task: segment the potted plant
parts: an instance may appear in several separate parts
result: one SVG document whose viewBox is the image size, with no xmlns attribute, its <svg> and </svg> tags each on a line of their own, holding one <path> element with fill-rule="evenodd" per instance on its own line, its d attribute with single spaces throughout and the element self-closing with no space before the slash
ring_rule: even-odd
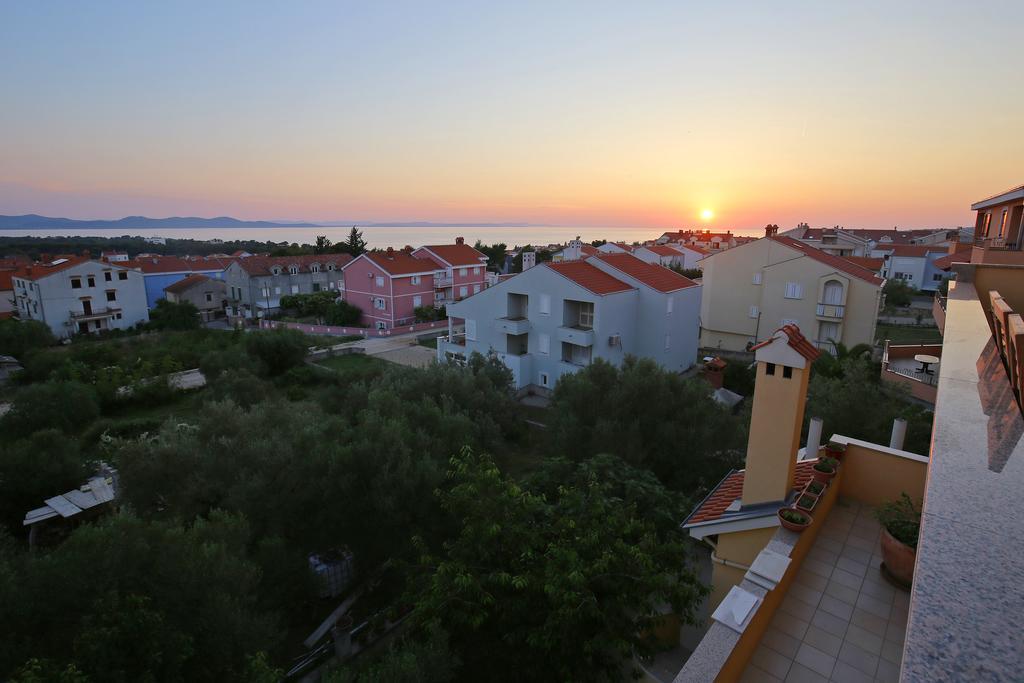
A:
<svg viewBox="0 0 1024 683">
<path fill-rule="evenodd" d="M 798 496 L 795 506 L 799 510 L 810 513 L 816 505 L 818 501 L 818 497 L 805 491 Z"/>
<path fill-rule="evenodd" d="M 813 467 L 813 479 L 827 484 L 835 475 L 838 462 L 836 459 L 825 456 L 819 458 L 817 463 Z"/>
<path fill-rule="evenodd" d="M 881 536 L 881 544 L 884 570 L 895 580 L 908 588 L 911 584 L 915 562 L 921 515 L 920 510 L 904 491 L 899 499 L 879 506 L 875 511 L 875 515 L 882 527 Z"/>
<path fill-rule="evenodd" d="M 825 482 L 817 481 L 813 479 L 806 484 L 804 491 L 819 498 L 822 495 L 828 484 Z"/>
<path fill-rule="evenodd" d="M 846 445 L 830 441 L 826 447 L 827 456 L 833 459 L 839 460 L 845 452 L 847 447 Z"/>
<path fill-rule="evenodd" d="M 809 526 L 813 520 L 810 514 L 793 508 L 781 508 L 778 512 L 778 516 L 783 527 L 791 531 L 799 533 Z"/>
</svg>

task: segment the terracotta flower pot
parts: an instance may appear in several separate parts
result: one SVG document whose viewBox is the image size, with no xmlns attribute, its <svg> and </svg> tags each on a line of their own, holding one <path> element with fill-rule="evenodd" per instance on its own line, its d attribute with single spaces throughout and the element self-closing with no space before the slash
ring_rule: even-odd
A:
<svg viewBox="0 0 1024 683">
<path fill-rule="evenodd" d="M 835 471 L 828 472 L 824 472 L 817 469 L 812 469 L 813 480 L 828 484 L 835 475 Z"/>
<path fill-rule="evenodd" d="M 916 550 L 898 540 L 889 533 L 884 527 L 881 532 L 881 544 L 883 561 L 888 572 L 893 578 L 907 586 L 911 585 L 916 557 Z"/>
<path fill-rule="evenodd" d="M 814 521 L 811 515 L 803 511 L 798 511 L 793 508 L 781 508 L 777 513 L 782 526 L 787 529 L 798 533 L 801 532 L 809 526 Z M 784 518 L 782 513 L 786 511 L 794 512 L 793 511 L 799 512 L 807 521 L 802 524 L 790 521 Z"/>
<path fill-rule="evenodd" d="M 803 491 L 818 498 L 822 498 L 827 490 L 828 486 L 828 482 L 820 482 L 812 479 L 804 487 Z M 812 490 L 812 484 L 817 484 L 820 486 L 820 490 L 816 491 Z"/>
<path fill-rule="evenodd" d="M 841 459 L 845 452 L 845 448 L 837 448 L 830 444 L 826 446 L 826 455 L 837 460 Z"/>
</svg>

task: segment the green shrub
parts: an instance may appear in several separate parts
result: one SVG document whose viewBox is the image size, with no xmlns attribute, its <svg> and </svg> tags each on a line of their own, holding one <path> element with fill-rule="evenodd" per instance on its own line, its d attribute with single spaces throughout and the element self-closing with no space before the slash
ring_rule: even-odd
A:
<svg viewBox="0 0 1024 683">
<path fill-rule="evenodd" d="M 271 331 L 261 331 L 249 333 L 246 338 L 246 351 L 254 358 L 262 362 L 268 374 L 274 376 L 281 374 L 303 362 L 308 350 L 308 339 L 299 331 L 281 328 Z"/>
<path fill-rule="evenodd" d="M 10 355 L 22 359 L 28 351 L 52 346 L 56 341 L 49 327 L 44 323 L 32 320 L 21 321 L 9 320 L 0 320 L 0 355 Z"/>
<path fill-rule="evenodd" d="M 198 329 L 200 325 L 199 311 L 195 305 L 190 302 L 171 303 L 165 299 L 158 299 L 154 308 L 150 312 L 150 329 L 165 330 L 187 330 Z"/>
<path fill-rule="evenodd" d="M 44 429 L 57 429 L 67 434 L 74 434 L 99 416 L 99 407 L 95 392 L 91 387 L 77 382 L 49 382 L 30 386 L 19 392 L 12 408 L 0 421 L 0 431 L 15 436 L 26 436 Z"/>
<path fill-rule="evenodd" d="M 899 499 L 879 506 L 875 512 L 876 517 L 881 525 L 897 540 L 913 548 L 917 547 L 920 526 L 921 514 L 920 508 L 916 506 L 910 496 L 904 492 Z"/>
</svg>

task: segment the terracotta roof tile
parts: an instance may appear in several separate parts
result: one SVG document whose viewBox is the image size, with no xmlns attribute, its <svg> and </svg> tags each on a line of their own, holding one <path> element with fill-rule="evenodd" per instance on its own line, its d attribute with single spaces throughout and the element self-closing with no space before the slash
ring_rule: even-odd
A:
<svg viewBox="0 0 1024 683">
<path fill-rule="evenodd" d="M 426 245 L 420 248 L 428 250 L 441 259 L 452 266 L 477 266 L 484 265 L 486 261 L 487 256 L 472 247 L 463 243 L 464 244 L 434 245 Z"/>
<path fill-rule="evenodd" d="M 668 245 L 651 245 L 644 248 L 660 256 L 668 256 L 673 257 L 682 255 L 682 252 L 676 248 Z"/>
<path fill-rule="evenodd" d="M 542 264 L 595 294 L 603 295 L 632 290 L 635 288 L 607 273 L 586 261 L 569 261 L 557 263 L 547 262 Z"/>
<path fill-rule="evenodd" d="M 737 499 L 741 498 L 745 474 L 745 469 L 729 473 L 697 508 L 690 515 L 684 522 L 684 526 L 716 521 L 723 517 L 728 507 Z M 794 472 L 793 489 L 800 489 L 813 478 L 813 466 L 817 460 L 798 460 Z"/>
<path fill-rule="evenodd" d="M 766 238 L 801 252 L 810 258 L 852 276 L 876 285 L 882 285 L 884 281 L 869 270 L 855 264 L 844 258 L 832 255 L 792 238 L 783 236 L 773 236 Z"/>
<path fill-rule="evenodd" d="M 884 260 L 881 258 L 846 256 L 845 259 L 858 266 L 876 273 L 881 270 L 884 264 Z"/>
<path fill-rule="evenodd" d="M 926 257 L 928 253 L 946 253 L 949 247 L 936 245 L 895 244 L 885 247 L 876 247 L 880 250 L 886 250 L 891 252 L 893 256 L 904 257 Z"/>
<path fill-rule="evenodd" d="M 309 267 L 317 263 L 325 270 L 327 264 L 334 262 L 336 269 L 340 269 L 353 260 L 350 254 L 330 253 L 332 254 L 323 254 L 276 257 L 253 256 L 246 258 L 236 259 L 241 268 L 251 275 L 271 275 L 273 266 L 278 266 L 285 272 L 292 266 L 298 266 L 300 274 L 311 272 Z M 202 266 L 204 262 L 189 265 L 191 270 L 205 270 Z"/>
<path fill-rule="evenodd" d="M 441 268 L 433 259 L 415 257 L 402 250 L 395 250 L 391 251 L 376 251 L 368 252 L 362 255 L 391 276 L 409 275 L 419 273 L 431 273 Z"/>
<path fill-rule="evenodd" d="M 664 293 L 675 291 L 690 287 L 697 286 L 697 283 L 664 266 L 645 262 L 631 254 L 602 254 L 596 257 L 613 268 L 639 281 L 652 288 Z"/>
<path fill-rule="evenodd" d="M 13 289 L 12 278 L 14 274 L 14 269 L 5 269 L 0 271 L 0 291 L 8 291 Z"/>
<path fill-rule="evenodd" d="M 770 344 L 777 338 L 775 334 L 782 331 L 787 337 L 787 341 L 790 346 L 808 360 L 812 362 L 820 356 L 821 352 L 809 341 L 804 336 L 796 325 L 791 324 L 787 324 L 777 330 L 765 340 L 750 347 L 750 351 L 754 351 Z"/>
<path fill-rule="evenodd" d="M 164 288 L 164 291 L 179 294 L 193 286 L 210 280 L 209 276 L 199 273 L 194 273 Z"/>
<path fill-rule="evenodd" d="M 62 271 L 92 260 L 89 256 L 65 256 L 48 263 L 38 263 L 22 267 L 15 271 L 15 276 L 28 280 L 36 280 Z M 120 266 L 124 266 L 127 264 L 116 264 Z"/>
</svg>

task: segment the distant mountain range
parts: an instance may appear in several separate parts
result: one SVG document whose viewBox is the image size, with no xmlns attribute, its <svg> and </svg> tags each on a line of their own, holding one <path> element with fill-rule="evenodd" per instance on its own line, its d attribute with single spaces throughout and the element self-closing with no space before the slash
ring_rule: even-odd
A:
<svg viewBox="0 0 1024 683">
<path fill-rule="evenodd" d="M 7 229 L 116 228 L 137 229 L 170 228 L 267 228 L 290 227 L 319 227 L 314 223 L 294 222 L 245 221 L 229 217 L 205 218 L 191 217 L 150 218 L 142 216 L 131 216 L 115 220 L 77 220 L 65 218 L 48 217 L 34 214 L 17 216 L 0 216 L 0 230 Z"/>
<path fill-rule="evenodd" d="M 418 222 L 381 222 L 371 223 L 347 220 L 315 222 L 259 221 L 249 221 L 226 217 L 205 218 L 189 217 L 151 218 L 141 216 L 131 216 L 115 220 L 80 220 L 28 214 L 17 216 L 0 215 L 0 229 L 53 229 L 110 228 L 139 229 L 180 228 L 188 229 L 203 228 L 270 228 L 293 227 L 312 228 L 356 225 L 363 227 L 527 227 L 534 224 L 513 222 L 493 223 L 478 222 L 474 223 Z"/>
</svg>

